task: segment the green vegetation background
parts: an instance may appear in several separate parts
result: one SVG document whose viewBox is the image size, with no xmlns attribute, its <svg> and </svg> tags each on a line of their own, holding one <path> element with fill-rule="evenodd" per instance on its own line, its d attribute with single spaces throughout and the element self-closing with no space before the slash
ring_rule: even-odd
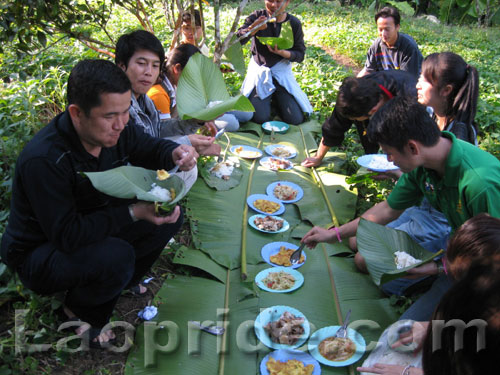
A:
<svg viewBox="0 0 500 375">
<path fill-rule="evenodd" d="M 54 116 L 65 108 L 65 87 L 69 71 L 82 58 L 103 58 L 81 44 L 67 39 L 59 35 L 54 35 L 49 39 L 47 48 L 29 55 L 19 56 L 6 45 L 0 57 L 0 110 L 0 236 L 4 230 L 8 217 L 12 178 L 17 155 L 38 130 Z M 372 11 L 355 7 L 340 7 L 333 2 L 292 2 L 288 10 L 302 20 L 308 50 L 304 64 L 294 64 L 294 70 L 298 81 L 309 97 L 315 111 L 314 116 L 321 122 L 329 115 L 334 105 L 338 88 L 343 78 L 353 74 L 352 68 L 337 63 L 326 50 L 342 57 L 342 61 L 355 68 L 360 68 L 364 61 L 366 52 L 376 34 Z M 412 35 L 419 45 L 424 56 L 431 53 L 450 50 L 459 54 L 470 64 L 476 66 L 480 73 L 480 98 L 476 120 L 480 128 L 480 147 L 500 157 L 500 132 L 498 128 L 500 121 L 500 28 L 481 28 L 465 26 L 447 26 L 422 19 L 403 17 L 401 31 Z M 28 309 L 27 324 L 35 332 L 34 339 L 43 342 L 53 334 L 55 320 L 53 312 L 58 305 L 52 300 L 38 297 L 23 288 L 4 266 L 0 264 L 0 307 L 10 304 L 16 309 Z M 20 360 L 14 355 L 13 314 L 0 324 L 0 355 L 5 363 L 0 365 L 0 374 L 21 373 L 50 373 L 50 368 L 43 368 L 39 361 L 28 355 Z M 358 205 L 359 212 L 382 199 L 390 186 L 363 181 L 357 186 L 362 198 Z M 116 10 L 109 22 L 113 35 L 120 35 L 141 27 L 134 18 L 124 11 Z M 167 48 L 170 43 L 171 35 L 162 16 L 162 10 L 157 8 L 158 16 L 153 23 L 157 35 Z M 363 153 L 355 134 L 351 130 L 342 148 L 350 160 Z M 225 75 L 229 90 L 238 91 L 243 78 L 235 74 Z M 230 5 L 225 5 L 221 25 L 228 28 L 236 11 Z M 247 6 L 244 13 L 248 14 L 253 10 L 262 6 L 260 1 L 254 1 Z M 354 174 L 357 168 L 354 162 L 349 162 L 344 168 L 345 174 Z M 206 12 L 206 25 L 213 24 L 212 13 Z M 67 358 L 56 352 L 57 361 L 64 362 Z M 207 35 L 213 31 L 208 26 Z M 248 57 L 248 44 L 245 48 Z"/>
</svg>

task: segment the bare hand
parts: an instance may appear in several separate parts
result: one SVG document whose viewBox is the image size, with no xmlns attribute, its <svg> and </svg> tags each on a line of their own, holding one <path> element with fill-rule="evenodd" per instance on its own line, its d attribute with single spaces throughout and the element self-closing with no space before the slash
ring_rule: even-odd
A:
<svg viewBox="0 0 500 375">
<path fill-rule="evenodd" d="M 286 59 L 290 58 L 290 52 L 286 50 L 284 50 L 278 49 L 277 45 L 273 46 L 269 46 L 268 44 L 268 47 L 269 51 L 282 57 Z"/>
<path fill-rule="evenodd" d="M 332 231 L 321 227 L 315 226 L 303 237 L 301 242 L 305 242 L 307 247 L 313 249 L 318 243 L 323 242 L 329 242 L 333 240 L 332 235 Z M 333 237 L 336 238 L 334 233 Z"/>
<path fill-rule="evenodd" d="M 148 221 L 154 224 L 159 225 L 174 223 L 179 219 L 180 213 L 180 207 L 176 206 L 170 215 L 166 216 L 156 216 L 155 212 L 155 208 L 153 203 L 143 202 L 139 202 L 132 205 L 134 215 L 137 219 L 144 220 Z"/>
<path fill-rule="evenodd" d="M 197 163 L 198 154 L 194 147 L 183 144 L 174 149 L 172 153 L 173 160 L 179 167 L 180 171 L 188 171 L 192 169 Z"/>
<path fill-rule="evenodd" d="M 372 367 L 358 367 L 356 371 L 376 374 L 393 375 L 401 375 L 406 366 L 387 364 L 377 363 Z M 412 367 L 410 371 L 411 375 L 423 374 L 423 371 L 421 369 Z"/>
<path fill-rule="evenodd" d="M 391 179 L 396 180 L 400 178 L 403 173 L 400 169 L 396 169 L 398 170 L 394 170 L 383 172 L 379 172 L 375 175 L 371 177 L 374 180 L 382 180 Z M 369 170 L 369 171 L 374 172 L 374 171 Z"/>
<path fill-rule="evenodd" d="M 255 27 L 260 23 L 261 23 L 267 20 L 267 17 L 265 16 L 261 16 L 253 22 L 249 27 L 248 30 L 252 32 L 250 33 L 253 35 L 257 33 L 258 31 L 265 30 L 267 27 L 267 22 L 263 24 L 263 25 L 256 29 Z"/>
<path fill-rule="evenodd" d="M 315 157 L 308 157 L 302 161 L 301 165 L 305 167 L 316 167 L 320 165 L 322 161 L 322 159 Z"/>
<path fill-rule="evenodd" d="M 206 156 L 219 155 L 221 151 L 221 147 L 218 143 L 214 143 L 215 139 L 214 137 L 209 137 L 197 134 L 192 134 L 188 136 L 188 137 L 192 145 L 196 150 L 200 154 Z"/>
<path fill-rule="evenodd" d="M 407 271 L 407 273 L 411 275 L 408 275 L 404 277 L 410 279 L 415 279 L 423 277 L 432 275 L 436 275 L 438 272 L 437 266 L 435 262 L 432 261 L 428 263 L 418 267 L 413 268 Z"/>
<path fill-rule="evenodd" d="M 392 344 L 390 348 L 396 349 L 401 346 L 405 345 L 416 344 L 414 354 L 420 351 L 423 345 L 428 330 L 429 322 L 421 322 L 415 321 L 412 326 L 410 330 L 404 332 L 399 335 L 399 339 Z"/>
</svg>

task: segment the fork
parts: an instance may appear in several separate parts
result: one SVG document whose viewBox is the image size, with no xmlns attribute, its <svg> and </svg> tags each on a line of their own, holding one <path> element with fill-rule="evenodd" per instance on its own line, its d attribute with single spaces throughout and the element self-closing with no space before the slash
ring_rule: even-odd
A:
<svg viewBox="0 0 500 375">
<path fill-rule="evenodd" d="M 344 324 L 338 329 L 334 336 L 335 337 L 342 338 L 346 338 L 347 336 L 347 326 L 348 324 L 351 311 L 351 309 L 349 309 L 346 315 L 344 320 Z"/>
<path fill-rule="evenodd" d="M 290 257 L 290 259 L 292 266 L 297 264 L 300 260 L 303 248 L 305 247 L 305 242 L 303 242 L 296 251 L 294 251 Z"/>
</svg>

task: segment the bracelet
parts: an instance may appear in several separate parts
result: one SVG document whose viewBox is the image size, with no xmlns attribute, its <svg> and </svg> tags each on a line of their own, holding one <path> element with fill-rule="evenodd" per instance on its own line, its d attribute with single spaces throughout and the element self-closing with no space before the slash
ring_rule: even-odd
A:
<svg viewBox="0 0 500 375">
<path fill-rule="evenodd" d="M 413 365 L 407 365 L 403 370 L 401 374 L 402 375 L 410 375 L 410 369 L 414 367 Z"/>
<path fill-rule="evenodd" d="M 444 273 L 445 275 L 449 275 L 448 274 L 446 263 L 446 262 L 444 255 L 441 259 L 443 267 Z"/>
<path fill-rule="evenodd" d="M 133 209 L 133 204 L 132 204 L 128 206 L 130 216 L 133 222 L 139 221 L 138 220 L 138 219 L 135 215 Z"/>
<path fill-rule="evenodd" d="M 337 227 L 333 226 L 334 227 L 329 228 L 329 230 L 333 230 L 331 229 L 335 230 L 338 242 L 342 242 L 341 235 L 340 237 L 339 229 Z"/>
</svg>

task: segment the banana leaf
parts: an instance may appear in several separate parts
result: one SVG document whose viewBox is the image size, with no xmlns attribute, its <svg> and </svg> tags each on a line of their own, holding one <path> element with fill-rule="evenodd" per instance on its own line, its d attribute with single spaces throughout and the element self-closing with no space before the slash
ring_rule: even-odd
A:
<svg viewBox="0 0 500 375">
<path fill-rule="evenodd" d="M 238 37 L 234 36 L 233 37 L 230 43 L 234 43 L 225 51 L 224 55 L 227 60 L 232 64 L 234 69 L 239 75 L 244 76 L 246 70 L 245 61 L 240 42 L 235 42 Z"/>
<path fill-rule="evenodd" d="M 153 183 L 165 189 L 174 189 L 176 195 L 174 199 L 163 204 L 162 208 L 168 209 L 174 205 L 183 198 L 186 192 L 184 181 L 176 175 L 171 175 L 168 179 L 161 181 L 157 180 L 157 172 L 139 167 L 131 166 L 122 166 L 102 172 L 83 172 L 90 180 L 94 187 L 101 192 L 114 197 L 128 199 L 136 198 L 143 201 L 158 202 L 159 198 L 149 192 Z"/>
<path fill-rule="evenodd" d="M 401 277 L 407 275 L 407 271 L 411 269 L 427 263 L 431 261 L 436 257 L 443 253 L 444 250 L 434 253 L 428 251 L 416 243 L 407 233 L 374 223 L 361 218 L 358 228 L 357 235 L 357 241 L 358 249 L 365 259 L 367 267 L 372 278 L 376 285 L 380 285 Z M 396 268 L 394 252 L 403 251 L 423 261 L 417 264 L 400 269 Z"/>
<path fill-rule="evenodd" d="M 201 54 L 197 53 L 191 57 L 183 70 L 178 83 L 176 98 L 179 117 L 184 120 L 193 118 L 204 121 L 211 121 L 231 110 L 237 110 L 247 112 L 253 112 L 255 109 L 246 96 L 238 95 L 232 98 L 228 92 L 220 69 L 209 59 Z"/>
<path fill-rule="evenodd" d="M 294 44 L 293 32 L 291 27 L 290 22 L 285 22 L 281 24 L 281 31 L 279 37 L 264 37 L 256 36 L 261 43 L 272 47 L 277 46 L 279 50 L 284 50 L 292 48 Z"/>
<path fill-rule="evenodd" d="M 214 166 L 217 162 L 215 158 L 211 157 L 199 163 L 198 168 L 200 174 L 203 179 L 208 186 L 215 189 L 219 191 L 225 191 L 235 187 L 239 185 L 241 181 L 243 174 L 243 170 L 239 164 L 235 165 L 232 173 L 229 179 L 227 180 L 222 179 L 212 174 L 210 171 Z"/>
</svg>

